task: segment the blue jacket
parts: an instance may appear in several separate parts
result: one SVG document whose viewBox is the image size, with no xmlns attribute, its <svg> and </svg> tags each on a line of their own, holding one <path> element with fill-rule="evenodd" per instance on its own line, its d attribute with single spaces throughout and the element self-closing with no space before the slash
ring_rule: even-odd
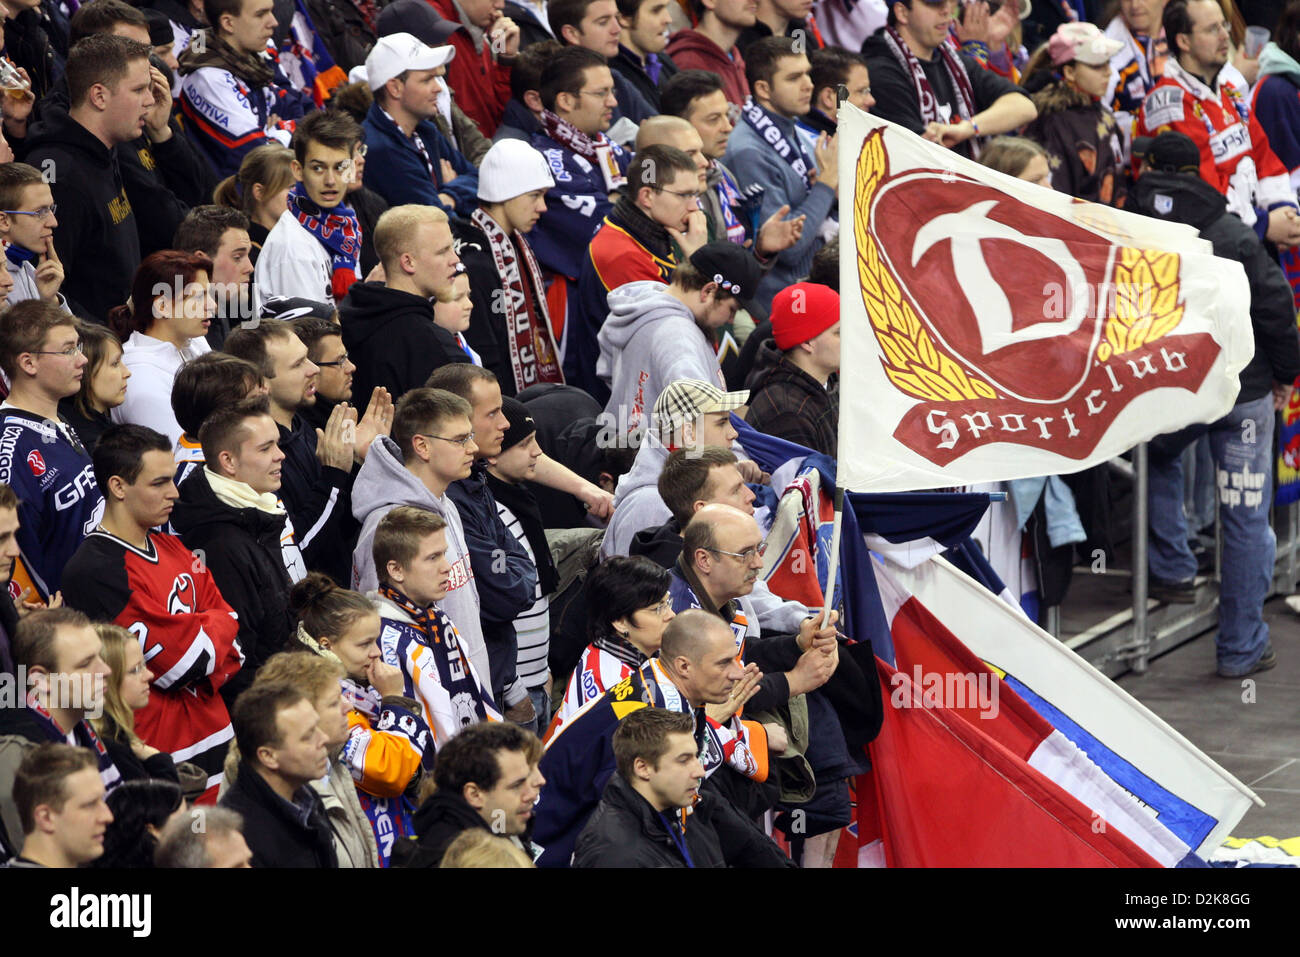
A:
<svg viewBox="0 0 1300 957">
<path fill-rule="evenodd" d="M 757 221 L 762 223 L 783 205 L 789 204 L 790 216 L 807 215 L 801 239 L 793 246 L 777 254 L 775 264 L 763 276 L 754 299 L 767 311 L 775 293 L 805 277 L 809 272 L 813 256 L 824 243 L 818 234 L 826 218 L 834 214 L 837 207 L 836 192 L 825 185 L 816 182 L 810 187 L 742 117 L 730 137 L 724 162 L 740 183 L 756 183 L 765 188 Z M 764 111 L 775 127 L 792 143 L 801 142 L 794 122 L 769 111 Z"/>
<path fill-rule="evenodd" d="M 365 185 L 381 195 L 392 206 L 407 204 L 433 205 L 449 213 L 459 212 L 467 216 L 477 207 L 478 171 L 457 149 L 451 145 L 431 121 L 422 119 L 415 130 L 427 149 L 434 168 L 432 180 L 418 148 L 384 112 L 378 104 L 373 103 L 363 123 L 368 151 L 366 159 Z M 440 162 L 445 158 L 457 173 L 456 179 L 444 183 L 441 177 Z M 448 210 L 438 196 L 441 191 L 455 200 L 456 210 Z"/>
</svg>

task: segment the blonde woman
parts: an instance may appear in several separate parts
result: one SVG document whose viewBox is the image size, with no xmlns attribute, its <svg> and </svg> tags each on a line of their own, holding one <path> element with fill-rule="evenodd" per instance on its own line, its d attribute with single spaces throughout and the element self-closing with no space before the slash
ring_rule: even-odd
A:
<svg viewBox="0 0 1300 957">
<path fill-rule="evenodd" d="M 95 629 L 102 643 L 101 655 L 112 673 L 105 679 L 102 716 L 92 721 L 96 730 L 125 781 L 153 778 L 165 779 L 179 783 L 179 776 L 171 755 L 147 744 L 135 733 L 135 712 L 148 706 L 153 675 L 146 664 L 140 643 L 134 634 L 119 626 L 110 624 L 95 624 Z"/>
</svg>

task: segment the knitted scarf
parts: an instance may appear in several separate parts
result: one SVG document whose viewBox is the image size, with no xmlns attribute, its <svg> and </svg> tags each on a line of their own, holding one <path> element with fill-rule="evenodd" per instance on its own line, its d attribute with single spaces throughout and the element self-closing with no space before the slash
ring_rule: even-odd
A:
<svg viewBox="0 0 1300 957">
<path fill-rule="evenodd" d="M 797 130 L 791 138 L 774 121 L 770 112 L 748 97 L 741 108 L 741 117 L 760 139 L 767 143 L 773 150 L 806 184 L 811 185 L 816 168 L 815 161 L 808 153 Z"/>
<path fill-rule="evenodd" d="M 918 59 L 895 29 L 887 26 L 884 32 L 884 39 L 894 57 L 912 81 L 923 123 L 943 122 L 934 92 Z M 957 116 L 952 122 L 971 119 L 974 114 L 974 95 L 972 85 L 963 65 L 960 61 L 950 39 L 946 38 L 937 50 L 957 97 Z"/>
<path fill-rule="evenodd" d="M 617 201 L 612 212 L 611 219 L 617 220 L 616 224 L 623 229 L 658 259 L 672 263 L 676 261 L 671 237 L 667 230 L 641 210 L 625 193 Z"/>
<path fill-rule="evenodd" d="M 540 382 L 564 384 L 564 379 L 552 333 L 540 268 L 526 239 L 518 231 L 509 237 L 499 224 L 480 207 L 471 214 L 472 221 L 484 232 L 505 295 L 500 298 L 516 392 Z M 526 284 L 519 263 L 521 257 L 529 275 Z"/>
<path fill-rule="evenodd" d="M 345 203 L 341 203 L 329 210 L 324 210 L 308 198 L 302 182 L 296 182 L 287 195 L 287 207 L 295 216 L 300 224 L 318 240 L 331 254 L 331 290 L 336 302 L 342 301 L 352 283 L 358 281 L 357 267 L 361 244 L 361 228 L 355 212 Z"/>
<path fill-rule="evenodd" d="M 553 140 L 564 145 L 604 172 L 607 184 L 611 190 L 626 185 L 626 177 L 621 173 L 613 156 L 613 144 L 603 133 L 597 134 L 598 138 L 594 140 L 549 110 L 543 110 L 541 121 L 544 133 Z"/>
</svg>

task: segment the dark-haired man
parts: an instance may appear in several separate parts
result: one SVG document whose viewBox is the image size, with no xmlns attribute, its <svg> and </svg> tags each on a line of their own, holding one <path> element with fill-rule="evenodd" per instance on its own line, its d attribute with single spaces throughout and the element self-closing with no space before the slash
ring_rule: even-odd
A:
<svg viewBox="0 0 1300 957">
<path fill-rule="evenodd" d="M 419 842 L 409 849 L 407 867 L 436 867 L 450 842 L 463 831 L 482 829 L 509 838 L 532 856 L 534 850 L 526 836 L 531 827 L 533 806 L 546 782 L 537 766 L 542 754 L 541 742 L 530 732 L 509 723 L 478 723 L 463 730 L 442 747 L 434 773 L 437 791 L 424 803 L 414 817 Z"/>
<path fill-rule="evenodd" d="M 872 113 L 906 128 L 970 158 L 978 138 L 1010 132 L 1032 121 L 1038 113 L 1025 91 L 957 50 L 949 35 L 955 4 L 950 0 L 896 0 L 889 7 L 887 25 L 863 43 L 862 52 L 867 61 L 876 101 Z"/>
<path fill-rule="evenodd" d="M 180 103 L 187 120 L 187 132 L 220 177 L 234 174 L 248 151 L 271 141 L 289 146 L 292 121 L 315 108 L 311 99 L 291 85 L 267 50 L 277 24 L 272 0 L 203 0 L 203 10 L 209 27 L 201 42 L 192 42 L 179 58 L 181 82 Z"/>
<path fill-rule="evenodd" d="M 804 52 L 810 55 L 825 45 L 821 34 L 812 18 L 813 0 L 758 0 L 754 25 L 742 31 L 736 45 L 743 55 L 753 43 L 766 37 L 785 37 L 799 41 Z"/>
<path fill-rule="evenodd" d="M 299 122 L 294 135 L 292 170 L 297 181 L 288 192 L 286 209 L 268 235 L 256 262 L 255 273 L 259 294 L 266 299 L 273 296 L 297 296 L 337 305 L 359 277 L 361 230 L 356 214 L 346 203 L 346 187 L 354 176 L 353 149 L 361 138 L 361 130 L 348 114 L 333 111 L 315 113 Z"/>
<path fill-rule="evenodd" d="M 656 112 L 660 111 L 659 90 L 661 85 L 678 72 L 678 67 L 665 51 L 672 21 L 672 15 L 669 8 L 671 0 L 618 0 L 617 4 L 619 24 L 622 28 L 617 55 L 610 60 L 611 68 L 631 84 Z"/>
<path fill-rule="evenodd" d="M 253 855 L 253 867 L 337 868 L 338 864 L 331 831 L 321 799 L 309 785 L 329 772 L 329 758 L 318 712 L 303 692 L 285 683 L 265 682 L 243 693 L 233 709 L 232 718 L 242 761 L 237 779 L 220 804 L 243 816 L 243 834 Z"/>
<path fill-rule="evenodd" d="M 90 457 L 74 431 L 58 414 L 59 400 L 77 394 L 86 364 L 75 319 L 56 305 L 29 299 L 0 314 L 0 367 L 11 384 L 8 398 L 0 408 L 0 423 L 4 437 L 0 442 L 0 481 L 9 485 L 18 497 L 21 526 L 16 536 L 22 554 L 15 564 L 11 586 L 15 593 L 30 587 L 41 602 L 58 592 L 66 562 L 103 515 L 103 498 L 96 483 Z"/>
<path fill-rule="evenodd" d="M 204 254 L 211 262 L 211 285 L 217 304 L 212 326 L 206 337 L 213 349 L 219 349 L 232 328 L 258 314 L 252 279 L 254 271 L 249 233 L 249 220 L 242 212 L 228 207 L 208 204 L 191 209 L 177 228 L 171 247 L 184 252 Z"/>
<path fill-rule="evenodd" d="M 1263 238 L 1287 247 L 1300 241 L 1300 218 L 1297 214 L 1296 197 L 1285 167 L 1274 153 L 1259 122 L 1247 109 L 1246 92 L 1218 79 L 1230 53 L 1229 28 L 1221 8 L 1212 0 L 1170 0 L 1163 12 L 1164 31 L 1170 54 L 1163 73 L 1137 112 L 1133 133 L 1137 137 L 1173 131 L 1191 138 L 1201 157 L 1200 178 L 1227 197 L 1228 209 Z"/>
<path fill-rule="evenodd" d="M 869 73 L 865 60 L 858 54 L 832 47 L 814 51 L 809 58 L 811 67 L 810 75 L 813 85 L 812 101 L 809 110 L 796 122 L 810 148 L 820 134 L 835 135 L 837 128 L 839 103 L 838 86 L 844 86 L 848 93 L 847 102 L 859 109 L 867 111 L 874 106 Z"/>
<path fill-rule="evenodd" d="M 556 184 L 546 195 L 547 208 L 528 237 L 542 265 L 570 281 L 567 292 L 576 296 L 576 284 L 587 245 L 614 203 L 614 193 L 626 184 L 626 174 L 631 155 L 606 136 L 617 103 L 613 78 L 604 57 L 577 45 L 561 49 L 544 68 L 541 79 L 542 131 L 533 135 L 531 145 L 547 159 Z"/>
<path fill-rule="evenodd" d="M 148 705 L 135 712 L 135 731 L 149 747 L 168 752 L 175 762 L 192 762 L 208 774 L 203 800 L 214 804 L 223 776 L 224 758 L 233 733 L 226 706 L 217 690 L 242 667 L 242 654 L 236 639 L 239 625 L 206 566 L 175 536 L 152 531 L 167 525 L 178 493 L 173 481 L 175 466 L 168 438 L 143 426 L 125 425 L 108 428 L 95 448 L 96 479 L 107 494 L 104 519 L 68 563 L 64 602 L 95 620 L 119 624 L 140 639 L 152 680 Z"/>
<path fill-rule="evenodd" d="M 278 498 L 284 454 L 278 446 L 279 428 L 264 397 L 256 397 L 213 412 L 198 432 L 206 466 L 190 475 L 180 486 L 180 495 L 172 513 L 172 523 L 187 547 L 203 558 L 225 600 L 238 613 L 240 646 L 245 656 L 245 666 L 220 689 L 228 705 L 251 683 L 258 667 L 291 640 L 296 628 L 287 601 L 291 586 L 307 574 L 288 513 Z"/>
<path fill-rule="evenodd" d="M 609 131 L 612 139 L 621 144 L 628 144 L 634 139 L 637 124 L 656 114 L 657 110 L 620 71 L 613 69 L 613 64 L 620 52 L 619 40 L 622 30 L 615 0 L 548 0 L 547 15 L 556 38 L 565 44 L 585 48 L 603 57 L 610 67 L 616 101 Z"/>
<path fill-rule="evenodd" d="M 123 304 L 130 294 L 130 283 L 141 258 L 141 243 L 137 221 L 117 157 L 116 146 L 136 140 L 145 129 L 156 100 L 147 44 L 111 35 L 97 35 L 84 39 L 69 58 L 67 74 L 70 102 L 67 112 L 53 107 L 27 138 L 27 163 L 51 175 L 50 187 L 60 223 L 54 241 L 67 276 L 61 289 L 77 315 L 102 323 L 111 308 Z"/>
<path fill-rule="evenodd" d="M 577 840 L 574 867 L 794 867 L 773 841 L 740 815 L 720 794 L 701 790 L 705 777 L 691 715 L 661 708 L 640 708 L 621 721 L 611 740 L 617 771 L 606 786 L 600 803 Z"/>
<path fill-rule="evenodd" d="M 105 787 L 97 772 L 94 753 L 88 749 L 50 741 L 33 749 L 22 759 L 13 782 L 13 798 L 22 827 L 20 853 L 5 867 L 78 868 L 103 855 L 105 830 L 114 817 L 105 800 Z"/>
</svg>

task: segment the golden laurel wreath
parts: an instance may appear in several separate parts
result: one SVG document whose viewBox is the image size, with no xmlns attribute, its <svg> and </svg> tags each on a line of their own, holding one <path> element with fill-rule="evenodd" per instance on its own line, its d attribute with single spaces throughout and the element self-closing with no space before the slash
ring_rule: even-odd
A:
<svg viewBox="0 0 1300 957">
<path fill-rule="evenodd" d="M 888 171 L 882 130 L 874 130 L 865 138 L 856 169 L 854 233 L 858 255 L 858 271 L 864 304 L 883 355 L 882 364 L 889 379 L 904 393 L 929 402 L 1001 397 L 987 381 L 967 373 L 958 363 L 939 351 L 886 265 L 878 243 L 868 228 L 871 204 Z M 1125 247 L 1120 250 L 1114 273 L 1114 308 L 1107 310 L 1104 339 L 1096 351 L 1100 362 L 1136 349 L 1167 334 L 1182 320 L 1183 307 L 1179 300 L 1179 254 Z"/>
</svg>

